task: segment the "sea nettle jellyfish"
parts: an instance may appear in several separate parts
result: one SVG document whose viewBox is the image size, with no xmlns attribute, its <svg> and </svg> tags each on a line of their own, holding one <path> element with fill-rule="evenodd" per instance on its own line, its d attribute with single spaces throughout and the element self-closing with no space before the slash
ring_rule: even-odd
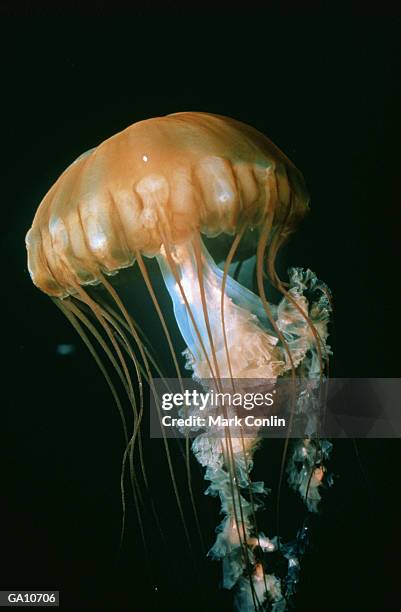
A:
<svg viewBox="0 0 401 612">
<path fill-rule="evenodd" d="M 269 381 L 270 389 L 281 379 L 310 379 L 309 389 L 290 394 L 293 415 L 309 412 L 315 403 L 314 386 L 324 376 L 330 351 L 326 343 L 330 304 L 329 292 L 310 270 L 290 268 L 287 282 L 280 281 L 275 266 L 277 253 L 308 211 L 309 199 L 301 173 L 275 145 L 254 129 L 235 120 L 211 114 L 188 112 L 142 121 L 131 126 L 79 157 L 59 178 L 40 204 L 26 239 L 29 270 L 34 284 L 54 299 L 81 336 L 103 372 L 122 415 L 127 443 L 122 467 L 129 463 L 137 512 L 140 518 L 138 467 L 147 478 L 141 447 L 145 383 L 154 393 L 153 378 L 161 372 L 136 318 L 135 308 L 127 308 L 112 279 L 121 269 L 136 266 L 148 291 L 167 344 L 179 381 L 183 381 L 171 329 L 177 326 L 186 345 L 186 367 L 205 390 L 226 390 L 228 380 L 240 394 L 251 391 L 255 381 Z M 267 535 L 258 530 L 256 512 L 267 492 L 263 482 L 251 482 L 255 448 L 259 442 L 258 430 L 245 436 L 225 426 L 220 437 L 207 426 L 192 440 L 192 452 L 205 470 L 205 478 L 210 483 L 206 493 L 220 497 L 223 518 L 209 556 L 222 561 L 223 587 L 234 590 L 234 606 L 237 611 L 287 609 L 299 578 L 300 561 L 306 545 L 302 527 L 294 541 L 284 542 L 278 533 Z M 308 513 L 317 511 L 320 485 L 328 479 L 325 464 L 332 444 L 319 438 L 316 423 L 311 419 L 304 437 L 285 443 L 281 475 L 286 471 L 289 485 L 301 495 Z M 128 435 L 126 418 L 114 381 L 96 349 L 99 342 L 129 398 L 133 412 L 133 431 Z M 155 290 L 149 259 L 155 260 L 173 304 L 175 321 L 167 320 Z M 192 539 L 169 453 L 168 440 L 164 438 L 171 478 L 186 537 Z M 232 272 L 235 262 L 254 263 L 253 291 Z M 288 568 L 287 575 L 276 575 L 268 557 L 274 550 L 285 558 Z M 267 282 L 282 294 L 276 305 L 267 299 Z M 188 489 L 195 515 L 195 524 L 199 524 L 188 468 Z M 101 285 L 103 298 L 95 298 L 90 286 Z M 187 415 L 194 408 L 186 405 Z"/>
</svg>

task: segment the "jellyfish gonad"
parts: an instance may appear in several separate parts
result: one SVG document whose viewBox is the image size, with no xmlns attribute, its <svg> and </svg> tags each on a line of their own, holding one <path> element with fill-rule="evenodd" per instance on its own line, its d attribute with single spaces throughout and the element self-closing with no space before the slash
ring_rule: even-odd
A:
<svg viewBox="0 0 401 612">
<path fill-rule="evenodd" d="M 178 377 L 182 375 L 171 331 L 176 325 L 186 346 L 184 353 L 187 371 L 207 389 L 218 386 L 220 381 L 238 381 L 242 392 L 251 389 L 254 380 L 269 380 L 272 385 L 283 378 L 303 377 L 314 382 L 325 376 L 330 349 L 326 343 L 331 304 L 327 287 L 309 270 L 290 268 L 287 282 L 280 281 L 275 264 L 279 250 L 309 210 L 309 199 L 301 173 L 275 145 L 254 129 L 232 119 L 204 113 L 186 112 L 136 123 L 79 157 L 59 178 L 40 204 L 26 239 L 30 275 L 35 285 L 52 297 L 83 338 L 104 373 L 121 411 L 121 407 L 112 381 L 87 335 L 92 332 L 117 372 L 133 405 L 134 431 L 127 435 L 126 462 L 139 442 L 144 411 L 143 384 L 152 385 L 155 364 L 135 319 L 111 281 L 122 268 L 137 267 L 152 301 Z M 303 533 L 292 543 L 284 543 L 277 533 L 265 533 L 258 528 L 256 512 L 267 492 L 263 482 L 252 482 L 253 455 L 260 441 L 258 431 L 248 437 L 235 437 L 227 426 L 220 438 L 204 430 L 193 439 L 192 450 L 209 483 L 207 493 L 220 498 L 223 518 L 209 556 L 222 561 L 223 587 L 234 590 L 234 608 L 240 612 L 251 610 L 286 610 L 299 578 Z M 332 444 L 314 435 L 313 427 L 302 437 L 288 444 L 287 481 L 302 498 L 308 512 L 316 512 L 320 498 L 319 488 L 327 475 L 326 464 Z M 159 271 L 172 301 L 175 321 L 167 320 L 157 296 L 149 267 L 150 259 L 157 261 Z M 233 266 L 244 260 L 253 264 L 254 286 L 248 287 L 232 274 Z M 286 577 L 275 575 L 268 554 L 278 550 L 286 558 L 288 569 Z M 113 308 L 93 297 L 90 288 L 99 284 L 114 304 Z M 304 410 L 313 393 L 294 398 L 293 411 Z M 267 298 L 267 282 L 281 294 L 276 304 Z M 170 464 L 172 480 L 181 516 L 183 511 L 173 470 Z M 191 538 L 191 529 L 182 515 L 187 538 Z M 133 364 L 135 383 L 127 362 Z"/>
</svg>

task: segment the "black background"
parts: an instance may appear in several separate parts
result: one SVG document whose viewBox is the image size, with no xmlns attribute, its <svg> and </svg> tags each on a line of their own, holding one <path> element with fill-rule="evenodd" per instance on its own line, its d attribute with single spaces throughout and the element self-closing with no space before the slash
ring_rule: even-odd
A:
<svg viewBox="0 0 401 612">
<path fill-rule="evenodd" d="M 230 610 L 230 595 L 218 590 L 219 566 L 211 560 L 192 568 L 157 441 L 146 441 L 157 509 L 167 535 L 168 549 L 151 544 L 155 575 L 152 590 L 146 579 L 145 565 L 131 502 L 128 507 L 128 528 L 123 550 L 118 554 L 121 511 L 119 483 L 123 443 L 118 416 L 108 391 L 88 353 L 51 301 L 32 286 L 26 267 L 24 238 L 39 202 L 59 174 L 76 156 L 137 120 L 184 110 L 207 111 L 235 117 L 265 132 L 301 168 L 312 196 L 312 212 L 286 250 L 290 263 L 312 268 L 331 288 L 336 305 L 331 341 L 334 351 L 332 369 L 335 376 L 399 377 L 399 176 L 398 107 L 399 21 L 394 17 L 336 19 L 306 15 L 274 17 L 264 14 L 241 18 L 194 16 L 189 18 L 128 16 L 122 19 L 8 18 L 2 21 L 1 52 L 3 163 L 2 195 L 3 291 L 3 388 L 8 410 L 8 435 L 3 466 L 0 589 L 60 589 L 63 610 L 117 611 L 172 610 Z M 356 441 L 337 442 L 331 466 L 337 476 L 335 485 L 327 494 L 316 533 L 317 549 L 305 560 L 297 609 L 308 611 L 376 611 L 396 608 L 387 602 L 395 588 L 399 561 L 397 544 L 399 447 L 396 441 Z M 201 496 L 206 484 L 195 470 L 195 485 L 206 542 L 211 545 L 219 504 Z M 256 472 L 276 492 L 281 446 L 263 450 Z M 73 344 L 76 352 L 64 358 L 55 353 L 59 343 Z M 297 512 L 297 500 L 284 498 L 284 516 Z M 271 519 L 264 517 L 267 533 Z"/>
</svg>

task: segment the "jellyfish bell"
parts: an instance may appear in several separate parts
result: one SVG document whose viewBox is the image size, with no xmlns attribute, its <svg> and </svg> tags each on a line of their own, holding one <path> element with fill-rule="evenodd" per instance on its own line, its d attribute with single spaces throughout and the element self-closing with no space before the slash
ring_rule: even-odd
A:
<svg viewBox="0 0 401 612">
<path fill-rule="evenodd" d="M 307 286 L 320 287 L 312 272 L 293 269 L 287 287 L 278 279 L 274 264 L 278 251 L 308 211 L 309 199 L 301 173 L 275 145 L 253 128 L 235 120 L 211 114 L 188 112 L 137 122 L 83 155 L 67 168 L 41 202 L 26 238 L 29 271 L 34 284 L 54 299 L 62 308 L 87 342 L 80 324 L 97 333 L 72 301 L 75 297 L 91 309 L 107 334 L 114 353 L 96 336 L 121 378 L 129 396 L 133 397 L 133 385 L 114 331 L 135 364 L 139 384 L 144 376 L 151 383 L 151 363 L 135 324 L 133 312 L 129 312 L 107 278 L 136 265 L 145 282 L 166 337 L 178 375 L 180 370 L 167 321 L 158 301 L 147 265 L 150 258 L 156 261 L 173 306 L 176 324 L 186 345 L 186 365 L 194 378 L 216 389 L 226 380 L 241 380 L 243 392 L 257 380 L 272 380 L 297 369 L 314 377 L 328 353 L 326 328 L 329 308 L 321 295 L 319 303 L 310 305 L 302 293 Z M 261 495 L 266 493 L 263 483 L 249 482 L 258 435 L 245 440 L 231 436 L 229 427 L 222 441 L 211 437 L 211 431 L 198 435 L 191 446 L 197 459 L 206 469 L 205 478 L 211 482 L 207 493 L 220 496 L 224 518 L 210 556 L 223 560 L 226 586 L 240 585 L 241 610 L 255 609 L 255 588 L 259 598 L 265 598 L 267 580 L 255 586 L 263 572 L 261 563 L 250 572 L 255 538 L 270 542 L 255 526 L 257 503 L 243 495 L 246 488 Z M 256 294 L 229 275 L 232 262 L 254 256 L 258 290 Z M 291 471 L 293 487 L 307 496 L 316 486 L 305 486 L 305 477 L 321 482 L 324 472 L 316 472 L 308 453 L 303 481 Z M 90 285 L 101 285 L 110 294 L 120 314 L 106 309 L 88 294 Z M 278 305 L 268 303 L 264 278 L 269 277 L 285 297 Z M 143 410 L 143 397 L 139 412 L 134 405 L 135 421 L 130 453 L 138 436 Z M 124 326 L 132 335 L 142 357 L 140 364 L 127 343 Z M 277 578 L 267 576 L 273 601 L 282 596 Z M 182 509 L 170 462 L 171 476 L 181 515 Z M 216 265 L 223 252 L 223 269 Z M 243 579 L 248 570 L 248 587 Z"/>
<path fill-rule="evenodd" d="M 252 128 L 231 119 L 202 113 L 179 113 L 136 123 L 78 158 L 59 178 L 40 204 L 27 238 L 28 264 L 33 282 L 48 295 L 62 297 L 74 292 L 75 283 L 83 285 L 98 281 L 97 269 L 109 274 L 134 263 L 138 252 L 148 256 L 160 255 L 163 243 L 178 247 L 188 244 L 197 232 L 212 238 L 223 233 L 234 235 L 243 225 L 252 229 L 261 228 L 269 212 L 272 216 L 273 225 L 281 226 L 281 239 L 286 238 L 307 211 L 309 200 L 302 177 L 292 164 L 269 140 Z"/>
<path fill-rule="evenodd" d="M 222 369 L 216 364 L 207 364 L 199 352 L 211 354 L 209 336 L 218 337 L 221 324 L 219 311 L 223 284 L 227 295 L 227 322 L 229 335 L 233 340 L 233 365 L 239 350 L 234 348 L 237 339 L 245 334 L 248 348 L 254 344 L 245 332 L 253 333 L 251 318 L 267 319 L 260 300 L 231 279 L 226 281 L 198 237 L 234 236 L 248 231 L 255 246 L 268 228 L 275 231 L 275 243 L 282 243 L 307 211 L 309 199 L 301 175 L 287 158 L 265 137 L 252 128 L 232 119 L 201 113 L 180 113 L 136 123 L 80 157 L 63 173 L 41 203 L 26 238 L 29 270 L 34 284 L 51 296 L 62 298 L 75 294 L 78 286 L 98 283 L 102 274 L 111 274 L 131 265 L 142 255 L 157 258 L 174 305 L 177 321 L 192 358 L 199 362 L 197 374 L 200 378 L 210 376 L 212 370 L 223 378 L 228 375 L 227 362 Z M 269 371 L 249 366 L 246 372 L 238 364 L 234 376 L 266 376 Z M 205 303 L 217 315 L 206 322 L 203 311 Z M 257 344 L 268 344 L 271 340 L 261 337 L 256 328 Z M 216 348 L 216 358 L 220 357 L 223 347 L 222 337 Z M 188 304 L 194 312 L 189 316 Z"/>
</svg>

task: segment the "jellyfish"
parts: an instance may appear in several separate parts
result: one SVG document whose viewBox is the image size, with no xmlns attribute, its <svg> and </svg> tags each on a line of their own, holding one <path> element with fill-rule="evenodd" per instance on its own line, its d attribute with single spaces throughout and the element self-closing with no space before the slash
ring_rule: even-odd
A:
<svg viewBox="0 0 401 612">
<path fill-rule="evenodd" d="M 313 415 L 319 381 L 325 376 L 331 351 L 327 342 L 331 303 L 329 290 L 310 269 L 290 268 L 286 283 L 280 279 L 276 269 L 277 254 L 309 210 L 309 197 L 301 173 L 275 145 L 255 129 L 233 119 L 207 113 L 183 112 L 137 122 L 79 157 L 63 173 L 41 202 L 26 237 L 28 267 L 33 283 L 53 299 L 83 339 L 105 377 L 121 414 L 126 440 L 123 467 L 129 462 L 138 517 L 140 493 L 133 454 L 139 450 L 139 462 L 146 481 L 141 445 L 141 429 L 146 409 L 143 390 L 147 384 L 154 394 L 153 376 L 161 371 L 135 316 L 140 303 L 128 308 L 112 281 L 124 269 L 137 269 L 148 292 L 178 379 L 183 378 L 171 328 L 176 325 L 186 348 L 183 353 L 186 371 L 207 390 L 226 390 L 227 380 L 243 394 L 253 389 L 254 381 L 266 380 L 273 386 L 280 380 L 301 377 L 311 383 L 292 398 L 292 414 L 310 415 L 304 437 L 285 442 L 280 482 L 286 473 L 288 483 L 302 498 L 309 513 L 318 511 L 321 485 L 329 480 L 326 466 L 332 443 L 319 437 Z M 234 608 L 239 612 L 255 610 L 286 610 L 296 589 L 307 538 L 305 524 L 294 541 L 284 542 L 278 533 L 266 534 L 257 527 L 257 512 L 269 492 L 264 483 L 251 481 L 255 452 L 261 441 L 258 431 L 247 437 L 235 435 L 227 426 L 220 437 L 208 426 L 192 438 L 191 449 L 208 482 L 206 494 L 220 498 L 222 519 L 209 556 L 222 562 L 223 587 L 234 591 Z M 112 366 L 132 406 L 133 428 L 128 432 L 124 411 L 113 380 L 99 355 L 99 346 Z M 168 320 L 159 301 L 149 263 L 153 260 L 171 301 L 175 321 Z M 168 441 L 164 438 L 171 479 L 186 538 L 190 541 L 193 533 L 185 518 L 178 485 L 168 452 Z M 278 550 L 288 563 L 287 576 L 276 575 L 268 556 Z M 198 529 L 200 522 L 188 472 L 188 489 Z M 242 267 L 252 271 L 253 284 L 232 270 Z M 110 301 L 95 298 L 91 288 L 100 286 Z M 278 290 L 280 300 L 269 299 L 267 284 Z"/>
</svg>

